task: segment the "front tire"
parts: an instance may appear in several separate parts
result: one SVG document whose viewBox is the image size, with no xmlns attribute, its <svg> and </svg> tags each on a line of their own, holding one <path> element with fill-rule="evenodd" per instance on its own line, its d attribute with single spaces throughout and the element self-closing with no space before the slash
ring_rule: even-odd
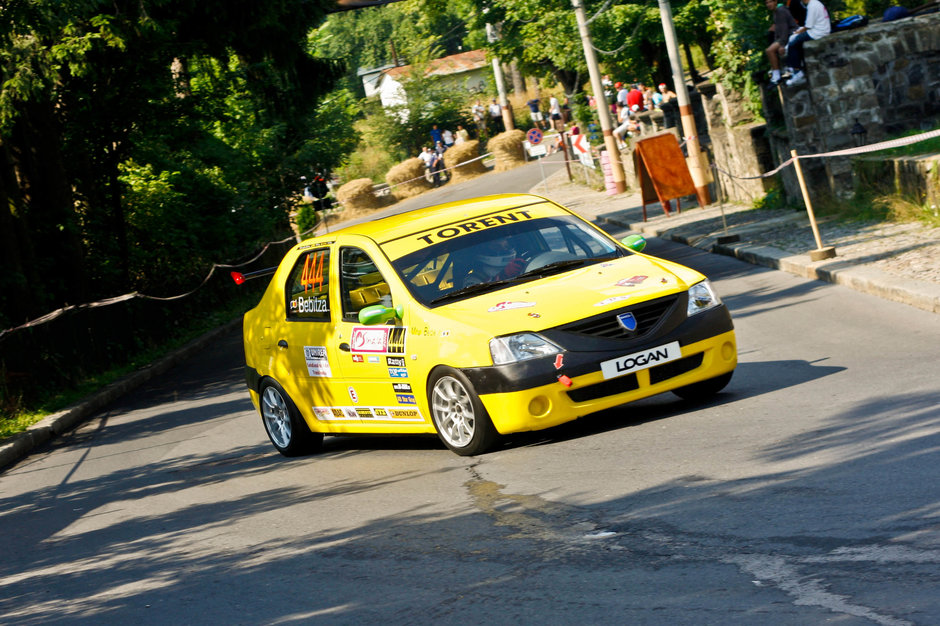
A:
<svg viewBox="0 0 940 626">
<path fill-rule="evenodd" d="M 468 456 L 482 454 L 491 448 L 498 438 L 498 434 L 485 408 L 475 392 L 471 383 L 461 372 L 448 368 L 443 368 L 436 371 L 429 380 L 428 391 L 428 398 L 434 426 L 440 438 L 449 449 L 461 456 Z"/>
<path fill-rule="evenodd" d="M 284 456 L 291 457 L 312 453 L 320 449 L 324 434 L 311 432 L 295 405 L 281 386 L 273 379 L 267 379 L 261 385 L 259 406 L 265 429 L 274 447 Z"/>
<path fill-rule="evenodd" d="M 734 373 L 733 370 L 731 372 L 709 379 L 695 383 L 673 390 L 673 393 L 683 399 L 691 401 L 703 401 L 708 399 L 722 390 L 730 381 Z"/>
</svg>

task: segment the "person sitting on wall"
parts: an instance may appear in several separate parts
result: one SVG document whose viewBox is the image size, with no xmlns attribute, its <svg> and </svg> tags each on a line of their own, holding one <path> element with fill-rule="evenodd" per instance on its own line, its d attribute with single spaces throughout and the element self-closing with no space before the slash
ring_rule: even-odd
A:
<svg viewBox="0 0 940 626">
<path fill-rule="evenodd" d="M 781 76 L 781 58 L 785 52 L 791 34 L 799 27 L 790 11 L 782 1 L 774 0 L 765 0 L 765 5 L 769 11 L 773 12 L 773 25 L 769 28 L 774 40 L 765 51 L 772 69 L 770 82 L 774 85 L 780 84 Z"/>
<path fill-rule="evenodd" d="M 791 70 L 792 77 L 787 81 L 786 86 L 796 86 L 806 82 L 806 77 L 803 69 L 804 61 L 803 45 L 807 41 L 819 39 L 831 33 L 831 26 L 829 14 L 827 10 L 820 0 L 808 0 L 804 5 L 807 10 L 805 25 L 795 30 L 789 39 L 787 47 L 787 65 Z"/>
</svg>

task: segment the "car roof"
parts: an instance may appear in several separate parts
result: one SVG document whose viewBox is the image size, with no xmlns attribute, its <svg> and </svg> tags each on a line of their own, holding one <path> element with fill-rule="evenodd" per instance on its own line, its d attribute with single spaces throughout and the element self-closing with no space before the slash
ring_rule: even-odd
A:
<svg viewBox="0 0 940 626">
<path fill-rule="evenodd" d="M 531 194 L 499 194 L 441 204 L 373 218 L 362 222 L 350 224 L 326 234 L 320 235 L 317 239 L 329 238 L 352 234 L 366 236 L 380 243 L 400 238 L 416 232 L 424 231 L 447 224 L 498 211 L 540 204 L 556 205 L 545 198 Z"/>
</svg>

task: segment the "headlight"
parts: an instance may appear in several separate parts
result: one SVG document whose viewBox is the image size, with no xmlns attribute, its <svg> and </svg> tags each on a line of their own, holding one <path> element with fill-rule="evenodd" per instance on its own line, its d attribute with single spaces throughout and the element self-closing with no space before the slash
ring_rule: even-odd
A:
<svg viewBox="0 0 940 626">
<path fill-rule="evenodd" d="M 523 361 L 544 356 L 550 356 L 562 352 L 561 348 L 538 335 L 533 333 L 521 333 L 514 335 L 494 338 L 490 340 L 489 345 L 494 365 L 500 365 Z"/>
<path fill-rule="evenodd" d="M 688 300 L 687 315 L 691 316 L 715 307 L 721 304 L 721 301 L 708 280 L 704 280 L 692 286 L 688 291 Z"/>
</svg>

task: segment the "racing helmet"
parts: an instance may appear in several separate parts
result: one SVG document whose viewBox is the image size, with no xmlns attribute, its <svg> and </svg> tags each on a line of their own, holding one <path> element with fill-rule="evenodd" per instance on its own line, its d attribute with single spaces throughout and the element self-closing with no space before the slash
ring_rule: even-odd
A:
<svg viewBox="0 0 940 626">
<path fill-rule="evenodd" d="M 503 239 L 494 239 L 482 245 L 480 251 L 479 260 L 482 265 L 497 271 L 502 269 L 517 256 L 515 250 L 507 240 Z"/>
</svg>

